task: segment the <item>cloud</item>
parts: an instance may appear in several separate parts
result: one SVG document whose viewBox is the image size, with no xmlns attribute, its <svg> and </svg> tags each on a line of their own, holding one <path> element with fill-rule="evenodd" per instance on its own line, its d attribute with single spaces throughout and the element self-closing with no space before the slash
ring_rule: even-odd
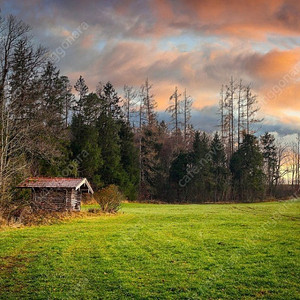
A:
<svg viewBox="0 0 300 300">
<path fill-rule="evenodd" d="M 261 39 L 265 38 L 267 33 L 298 35 L 300 31 L 300 24 L 299 17 L 300 5 L 299 1 L 293 0 L 278 0 L 268 1 L 264 0 L 248 1 L 247 2 L 236 0 L 227 1 L 215 0 L 184 0 L 170 1 L 165 0 L 163 9 L 161 9 L 161 1 L 156 1 L 157 7 L 156 11 L 160 19 L 167 20 L 165 26 L 187 31 L 193 31 L 197 33 L 223 35 L 237 36 L 244 39 Z"/>
<path fill-rule="evenodd" d="M 259 79 L 263 80 L 264 83 L 269 82 L 274 83 L 277 79 L 277 81 L 281 79 L 284 75 L 291 71 L 294 66 L 299 62 L 300 52 L 300 46 L 291 50 L 280 51 L 276 49 L 269 52 L 265 54 L 255 54 L 252 60 L 249 61 L 247 68 L 251 70 L 255 75 Z"/>
<path fill-rule="evenodd" d="M 78 22 L 86 22 L 97 30 L 99 36 L 108 38 L 112 36 L 137 38 L 170 36 L 190 32 L 203 35 L 234 36 L 245 39 L 263 39 L 270 33 L 299 36 L 300 26 L 299 14 L 300 10 L 300 2 L 296 0 L 274 0 L 270 1 L 264 0 L 251 0 L 246 2 L 238 0 L 225 1 L 217 0 L 154 0 L 136 1 L 132 0 L 102 1 L 91 0 L 87 2 L 76 0 L 55 1 L 39 0 L 18 1 L 13 0 L 8 4 L 2 4 L 6 10 L 12 9 L 20 14 L 34 25 L 45 24 L 44 28 L 54 27 L 58 24 L 66 24 L 72 27 Z"/>
<path fill-rule="evenodd" d="M 83 21 L 90 27 L 65 51 L 66 55 L 60 59 L 59 63 L 62 73 L 68 75 L 74 84 L 79 75 L 84 76 L 92 91 L 99 81 L 111 81 L 121 93 L 124 84 L 132 85 L 138 88 L 148 76 L 153 85 L 153 91 L 159 104 L 158 108 L 163 111 L 169 104 L 168 100 L 176 85 L 181 92 L 185 88 L 194 99 L 195 117 L 207 130 L 216 121 L 212 114 L 218 102 L 221 83 L 227 83 L 231 76 L 237 79 L 242 78 L 247 83 L 252 83 L 253 88 L 262 104 L 262 114 L 274 117 L 276 124 L 265 123 L 269 128 L 286 125 L 290 129 L 296 131 L 300 126 L 299 105 L 300 101 L 299 74 L 286 79 L 282 87 L 282 80 L 294 67 L 299 62 L 300 52 L 299 42 L 300 26 L 300 2 L 296 0 L 251 0 L 246 2 L 238 0 L 225 1 L 217 0 L 114 0 L 90 1 L 68 0 L 62 1 L 56 0 L 0 1 L 0 6 L 5 14 L 11 12 L 21 17 L 32 26 L 36 40 L 48 46 L 51 52 L 56 50 L 64 41 Z M 279 90 L 273 98 L 268 97 L 278 85 Z"/>
<path fill-rule="evenodd" d="M 278 95 L 264 103 L 264 98 L 271 91 L 272 87 L 279 83 L 282 76 L 291 70 L 295 64 L 298 50 L 272 51 L 265 54 L 258 54 L 252 51 L 240 53 L 234 49 L 210 50 L 183 52 L 176 50 L 162 51 L 152 44 L 148 45 L 140 42 L 132 42 L 125 41 L 114 43 L 109 43 L 98 53 L 94 50 L 89 57 L 85 57 L 82 49 L 82 55 L 67 55 L 67 65 L 75 61 L 79 56 L 78 68 L 72 65 L 75 72 L 71 73 L 71 80 L 76 80 L 75 76 L 85 75 L 90 86 L 93 90 L 99 81 L 105 82 L 109 80 L 121 91 L 123 84 L 129 84 L 138 88 L 144 81 L 147 76 L 153 84 L 153 91 L 158 102 L 158 109 L 165 109 L 169 104 L 168 99 L 176 85 L 181 93 L 185 87 L 194 99 L 194 107 L 200 109 L 206 106 L 214 105 L 218 102 L 221 83 L 227 83 L 232 75 L 237 79 L 242 78 L 245 83 L 251 83 L 262 106 L 262 112 L 272 115 L 278 115 L 281 122 L 299 124 L 298 118 L 284 113 L 283 109 L 289 108 L 291 110 L 299 111 L 300 100 L 299 102 L 300 88 L 297 80 L 299 76 L 288 80 Z"/>
</svg>

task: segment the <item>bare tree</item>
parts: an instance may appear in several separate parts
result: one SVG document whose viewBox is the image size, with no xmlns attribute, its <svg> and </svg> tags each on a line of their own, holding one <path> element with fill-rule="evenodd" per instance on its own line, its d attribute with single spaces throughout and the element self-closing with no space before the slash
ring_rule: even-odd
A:
<svg viewBox="0 0 300 300">
<path fill-rule="evenodd" d="M 131 114 L 136 112 L 136 107 L 137 103 L 136 99 L 138 94 L 136 90 L 131 86 L 125 85 L 124 88 L 124 100 L 123 105 L 124 113 L 126 117 L 127 122 L 130 124 L 131 120 Z"/>
<path fill-rule="evenodd" d="M 30 27 L 22 21 L 18 19 L 14 15 L 9 15 L 8 17 L 0 19 L 0 35 L 1 39 L 0 48 L 0 107 L 2 107 L 2 103 L 4 100 L 5 95 L 4 95 L 9 73 L 11 67 L 11 63 L 13 56 L 14 50 L 17 45 L 18 41 L 26 36 L 30 30 Z"/>
<path fill-rule="evenodd" d="M 219 112 L 220 118 L 220 123 L 219 127 L 221 131 L 221 138 L 223 143 L 225 143 L 226 139 L 225 130 L 225 113 L 224 90 L 224 85 L 222 84 L 220 92 L 219 109 L 218 114 Z"/>
<path fill-rule="evenodd" d="M 30 170 L 30 165 L 39 160 L 55 162 L 61 153 L 59 143 L 65 136 L 61 129 L 64 125 L 63 118 L 63 110 L 61 94 L 61 82 L 57 71 L 47 78 L 46 70 L 46 50 L 41 47 L 33 47 L 28 33 L 30 28 L 16 17 L 10 16 L 0 20 L 0 37 L 3 42 L 0 45 L 0 194 L 0 201 L 10 200 L 12 188 L 23 175 L 23 172 Z"/>
<path fill-rule="evenodd" d="M 279 184 L 284 182 L 284 178 L 288 173 L 289 172 L 288 167 L 289 154 L 288 151 L 288 146 L 279 142 L 278 141 L 276 146 L 277 152 L 277 163 L 275 169 L 274 184 L 276 188 Z"/>
<path fill-rule="evenodd" d="M 74 96 L 72 93 L 72 87 L 68 78 L 69 77 L 63 76 L 61 76 L 62 89 L 62 93 L 64 108 L 65 127 L 67 128 L 69 124 L 69 120 L 70 112 L 73 107 L 75 100 L 74 101 Z"/>
<path fill-rule="evenodd" d="M 181 113 L 180 106 L 180 102 L 179 98 L 181 95 L 182 94 L 178 94 L 178 90 L 176 86 L 174 92 L 170 97 L 170 101 L 174 101 L 173 102 L 166 110 L 166 112 L 170 113 L 171 117 L 171 123 L 172 123 L 175 134 L 177 137 L 179 134 L 179 116 Z"/>
<path fill-rule="evenodd" d="M 11 90 L 8 83 L 15 50 L 20 40 L 24 39 L 30 30 L 29 26 L 19 20 L 11 15 L 5 18 L 0 16 L 0 37 L 1 41 L 0 46 L 0 198 L 1 204 L 9 198 L 9 192 L 12 182 L 16 176 L 24 167 L 21 154 L 25 144 L 25 140 L 26 124 L 23 124 L 23 127 L 19 128 L 16 127 L 16 121 L 11 112 L 11 109 L 15 103 L 16 97 L 10 97 Z"/>
<path fill-rule="evenodd" d="M 257 118 L 257 114 L 260 109 L 258 105 L 257 96 L 252 93 L 251 85 L 245 86 L 240 78 L 239 84 L 231 77 L 230 81 L 226 86 L 222 85 L 219 103 L 220 125 L 222 141 L 225 143 L 227 151 L 227 156 L 230 158 L 237 146 L 238 148 L 242 142 L 242 138 L 245 133 L 250 134 L 254 134 L 256 131 L 254 125 L 261 122 L 263 120 Z"/>
<path fill-rule="evenodd" d="M 3 205 L 6 201 L 10 200 L 10 190 L 16 177 L 24 170 L 27 165 L 23 155 L 25 147 L 27 146 L 26 143 L 29 131 L 29 126 L 24 124 L 22 128 L 15 127 L 15 122 L 13 116 L 9 110 L 9 106 L 5 106 L 3 101 L 1 110 L 0 121 L 0 205 Z"/>
<path fill-rule="evenodd" d="M 222 98 L 222 100 L 220 104 L 222 104 L 221 108 L 222 114 L 221 112 L 222 123 L 221 128 L 223 128 L 223 137 L 226 136 L 227 142 L 227 155 L 230 159 L 234 151 L 235 147 L 235 119 L 234 115 L 235 107 L 235 100 L 236 86 L 232 76 L 229 83 L 229 84 L 225 86 L 226 91 L 225 92 L 224 98 Z M 223 91 L 222 93 L 222 97 L 223 97 Z"/>
<path fill-rule="evenodd" d="M 300 185 L 300 134 L 298 133 L 296 140 L 296 141 L 291 147 L 291 177 L 292 175 L 291 182 L 292 186 L 299 187 Z"/>
<path fill-rule="evenodd" d="M 257 131 L 256 130 L 253 126 L 254 125 L 262 122 L 264 120 L 262 119 L 258 119 L 257 116 L 258 111 L 259 113 L 260 108 L 258 104 L 257 95 L 253 94 L 252 90 L 251 89 L 251 85 L 246 86 L 246 99 L 245 103 L 246 107 L 246 132 L 249 134 L 253 134 Z"/>
<path fill-rule="evenodd" d="M 146 117 L 146 121 L 149 126 L 153 125 L 156 120 L 156 116 L 155 109 L 157 106 L 157 104 L 151 91 L 152 90 L 152 86 L 149 82 L 148 78 L 146 78 L 145 83 L 141 86 L 141 90 L 140 93 L 141 97 L 140 101 L 141 101 L 140 107 L 142 107 Z"/>
<path fill-rule="evenodd" d="M 184 132 L 184 140 L 186 143 L 187 137 L 187 131 L 189 127 L 190 123 L 189 123 L 191 119 L 191 109 L 193 101 L 191 97 L 189 96 L 187 96 L 186 89 L 185 89 L 184 93 L 183 106 L 183 110 L 184 118 L 183 122 Z"/>
<path fill-rule="evenodd" d="M 238 141 L 237 142 L 239 148 L 241 143 L 243 135 L 246 130 L 246 114 L 245 112 L 246 108 L 246 104 L 245 90 L 246 90 L 242 83 L 242 82 L 241 78 L 239 84 L 237 88 L 238 92 L 238 98 L 237 96 L 238 101 L 237 105 L 238 109 L 237 116 L 238 119 L 237 124 L 237 137 Z"/>
</svg>

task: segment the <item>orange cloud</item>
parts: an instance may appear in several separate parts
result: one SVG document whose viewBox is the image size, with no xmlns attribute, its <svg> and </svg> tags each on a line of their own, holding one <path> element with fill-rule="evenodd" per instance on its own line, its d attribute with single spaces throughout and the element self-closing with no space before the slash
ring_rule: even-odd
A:
<svg viewBox="0 0 300 300">
<path fill-rule="evenodd" d="M 236 36 L 246 39 L 252 38 L 261 39 L 265 37 L 268 33 L 288 35 L 298 35 L 300 31 L 300 22 L 299 18 L 300 8 L 300 2 L 296 0 L 274 0 L 270 1 L 264 0 L 251 0 L 246 2 L 238 0 L 225 1 L 219 0 L 179 0 L 177 1 L 163 0 L 155 1 L 154 12 L 157 15 L 158 23 L 163 23 L 170 29 L 192 30 L 199 33 Z"/>
<path fill-rule="evenodd" d="M 261 79 L 266 81 L 273 80 L 277 80 L 279 79 L 292 70 L 295 65 L 299 62 L 300 52 L 300 47 L 290 50 L 282 51 L 274 50 L 264 55 L 258 55 L 257 59 L 254 65 L 249 66 L 255 74 L 257 76 Z"/>
<path fill-rule="evenodd" d="M 300 87 L 297 81 L 299 77 L 288 78 L 275 97 L 268 99 L 268 95 L 274 86 L 278 85 L 282 77 L 293 68 L 298 61 L 299 49 L 280 51 L 271 51 L 265 54 L 258 54 L 252 51 L 239 53 L 236 49 L 212 50 L 208 53 L 200 51 L 181 52 L 175 49 L 167 51 L 162 51 L 152 45 L 132 41 L 128 42 L 111 43 L 106 46 L 90 66 L 88 70 L 71 73 L 72 80 L 77 79 L 80 74 L 84 76 L 91 89 L 94 89 L 99 81 L 110 81 L 121 91 L 124 84 L 132 85 L 138 88 L 144 81 L 147 76 L 153 84 L 153 92 L 158 103 L 158 109 L 163 110 L 169 105 L 169 98 L 176 85 L 181 93 L 187 87 L 188 93 L 195 99 L 194 107 L 200 109 L 206 106 L 217 105 L 219 98 L 219 91 L 222 83 L 227 83 L 232 74 L 237 79 L 242 78 L 246 84 L 251 82 L 261 104 L 263 113 L 282 117 L 283 122 L 291 122 L 292 117 L 281 112 L 285 109 L 300 111 L 299 104 Z M 267 99 L 266 103 L 262 99 Z"/>
</svg>

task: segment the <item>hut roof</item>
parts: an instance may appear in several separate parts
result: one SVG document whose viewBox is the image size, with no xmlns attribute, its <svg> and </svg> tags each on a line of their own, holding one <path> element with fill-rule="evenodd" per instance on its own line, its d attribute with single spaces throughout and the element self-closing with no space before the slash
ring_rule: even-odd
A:
<svg viewBox="0 0 300 300">
<path fill-rule="evenodd" d="M 76 190 L 80 189 L 81 186 L 86 185 L 87 188 L 90 193 L 94 193 L 92 188 L 86 178 L 69 178 L 49 177 L 30 177 L 25 180 L 20 184 L 17 186 L 20 188 L 71 188 Z"/>
</svg>

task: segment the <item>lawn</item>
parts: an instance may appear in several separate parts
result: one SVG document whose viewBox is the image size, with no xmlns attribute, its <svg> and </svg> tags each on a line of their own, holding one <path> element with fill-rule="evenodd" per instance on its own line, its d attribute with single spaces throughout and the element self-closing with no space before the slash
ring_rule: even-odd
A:
<svg viewBox="0 0 300 300">
<path fill-rule="evenodd" d="M 250 204 L 206 205 L 166 205 L 144 204 L 123 204 L 121 212 L 114 216 L 98 216 L 70 220 L 60 224 L 0 231 L 0 299 L 254 299 L 299 299 L 299 241 L 300 201 L 289 202 L 281 202 Z"/>
</svg>

